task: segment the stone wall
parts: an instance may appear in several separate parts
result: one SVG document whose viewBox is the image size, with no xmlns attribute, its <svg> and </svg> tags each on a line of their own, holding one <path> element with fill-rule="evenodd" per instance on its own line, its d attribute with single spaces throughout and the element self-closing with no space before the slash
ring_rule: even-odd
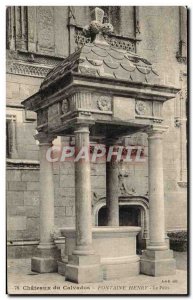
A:
<svg viewBox="0 0 193 300">
<path fill-rule="evenodd" d="M 180 22 L 179 21 L 179 7 L 143 7 L 139 9 L 141 34 L 140 36 L 142 40 L 138 47 L 138 51 L 153 63 L 156 67 L 161 79 L 161 83 L 182 87 L 182 82 L 187 80 L 187 72 L 186 65 L 176 59 L 176 55 L 179 50 Z M 179 185 L 181 169 L 181 161 L 182 159 L 186 160 L 186 155 L 182 157 L 182 152 L 186 150 L 186 132 L 180 132 L 180 127 L 176 126 L 175 118 L 179 113 L 176 108 L 180 100 L 180 96 L 178 94 L 177 97 L 164 103 L 164 108 L 163 113 L 165 120 L 165 125 L 170 126 L 164 137 L 164 173 L 165 195 L 166 217 L 166 224 L 169 229 L 182 228 L 186 228 L 186 219 L 187 203 L 186 184 Z M 184 97 L 181 104 L 184 111 L 186 104 L 186 100 Z M 185 7 L 181 9 L 186 13 Z M 186 114 L 184 114 L 183 118 L 186 118 Z M 185 175 L 185 177 L 185 183 L 187 180 Z"/>
</svg>

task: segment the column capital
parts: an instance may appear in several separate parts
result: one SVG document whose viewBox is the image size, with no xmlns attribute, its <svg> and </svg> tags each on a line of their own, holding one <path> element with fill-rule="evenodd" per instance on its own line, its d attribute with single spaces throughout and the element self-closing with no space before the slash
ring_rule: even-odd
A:
<svg viewBox="0 0 193 300">
<path fill-rule="evenodd" d="M 56 138 L 56 136 L 49 134 L 48 134 L 44 132 L 39 132 L 38 134 L 34 135 L 35 140 L 38 140 L 39 141 L 39 145 L 52 145 L 52 141 Z"/>
<path fill-rule="evenodd" d="M 145 131 L 148 135 L 148 137 L 157 137 L 161 135 L 167 131 L 169 127 L 170 126 L 156 125 L 150 125 L 150 127 L 149 125 Z"/>
<path fill-rule="evenodd" d="M 75 134 L 78 133 L 90 133 L 89 128 L 89 124 L 85 124 L 83 123 L 81 124 L 76 124 L 74 130 L 75 128 L 74 132 Z"/>
</svg>

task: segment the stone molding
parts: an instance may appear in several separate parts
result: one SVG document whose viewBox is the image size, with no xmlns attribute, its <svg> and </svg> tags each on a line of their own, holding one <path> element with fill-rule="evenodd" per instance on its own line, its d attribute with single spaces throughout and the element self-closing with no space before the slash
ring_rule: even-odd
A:
<svg viewBox="0 0 193 300">
<path fill-rule="evenodd" d="M 39 170 L 39 161 L 33 160 L 17 159 L 6 159 L 6 168 L 8 169 L 12 169 L 10 170 L 17 169 L 15 170 L 19 169 L 20 171 L 20 169 L 24 170 L 28 169 L 33 170 L 37 170 L 35 169 Z"/>
<path fill-rule="evenodd" d="M 161 136 L 160 135 L 167 131 L 169 127 L 168 126 L 164 126 L 155 124 L 156 125 L 152 125 L 148 126 L 148 128 L 144 131 L 148 134 L 148 138 L 161 138 Z"/>
<path fill-rule="evenodd" d="M 47 146 L 51 145 L 50 146 L 52 145 L 52 141 L 57 137 L 49 134 L 48 136 L 47 134 L 43 132 L 39 132 L 38 134 L 34 135 L 35 140 L 38 140 L 39 142 L 39 146 L 44 145 L 49 145 Z"/>
</svg>

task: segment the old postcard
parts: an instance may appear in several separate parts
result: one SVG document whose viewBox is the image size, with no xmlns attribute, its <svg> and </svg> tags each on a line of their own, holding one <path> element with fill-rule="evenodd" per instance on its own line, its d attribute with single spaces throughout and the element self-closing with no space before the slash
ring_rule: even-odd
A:
<svg viewBox="0 0 193 300">
<path fill-rule="evenodd" d="M 7 234 L 7 293 L 11 295 L 71 294 L 80 295 L 161 295 L 188 295 L 187 242 L 187 122 L 188 111 L 187 88 L 187 7 L 181 6 L 7 6 L 6 11 L 6 62 L 7 88 L 6 130 Z"/>
</svg>

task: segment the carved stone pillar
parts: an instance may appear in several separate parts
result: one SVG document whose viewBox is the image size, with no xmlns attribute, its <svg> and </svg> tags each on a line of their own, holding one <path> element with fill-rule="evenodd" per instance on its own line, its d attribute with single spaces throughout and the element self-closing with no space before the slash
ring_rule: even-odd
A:
<svg viewBox="0 0 193 300">
<path fill-rule="evenodd" d="M 94 254 L 94 251 L 92 245 L 92 228 L 91 195 L 91 189 L 90 166 L 89 155 L 90 151 L 89 144 L 89 126 L 81 124 L 77 126 L 74 132 L 75 136 L 76 159 L 75 160 L 75 201 L 76 223 L 76 246 L 73 254 L 68 256 L 68 263 L 66 266 L 66 271 L 65 275 L 66 279 L 75 282 L 80 283 L 97 282 L 101 280 L 100 267 L 100 257 Z M 81 159 L 81 157 L 80 153 L 84 154 Z"/>
<path fill-rule="evenodd" d="M 153 276 L 169 275 L 175 273 L 175 261 L 173 258 L 173 252 L 169 250 L 165 238 L 165 223 L 164 200 L 164 194 L 163 171 L 162 134 L 166 131 L 167 127 L 156 125 L 158 126 L 153 126 L 147 131 L 148 135 L 148 155 L 149 189 L 149 242 L 147 248 L 143 253 L 141 260 L 141 273 Z"/>
<path fill-rule="evenodd" d="M 35 139 L 39 140 L 40 166 L 40 242 L 37 248 L 35 255 L 31 261 L 31 270 L 40 273 L 57 272 L 57 261 L 60 256 L 60 252 L 54 243 L 53 237 L 54 225 L 54 184 L 52 170 L 52 162 L 49 162 L 46 157 L 47 150 L 52 146 L 53 137 L 48 136 L 44 133 L 40 133 L 35 136 Z"/>
</svg>

